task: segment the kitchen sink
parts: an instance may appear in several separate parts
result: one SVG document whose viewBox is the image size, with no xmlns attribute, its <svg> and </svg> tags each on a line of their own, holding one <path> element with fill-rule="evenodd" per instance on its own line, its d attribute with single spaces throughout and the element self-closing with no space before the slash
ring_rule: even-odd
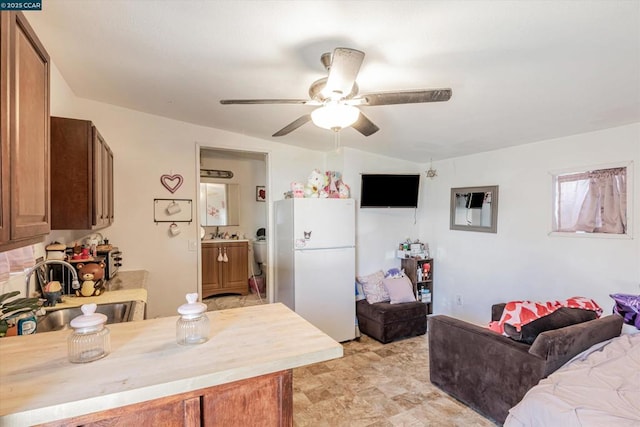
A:
<svg viewBox="0 0 640 427">
<path fill-rule="evenodd" d="M 71 329 L 70 325 L 70 321 L 74 318 L 82 314 L 81 307 L 68 308 L 50 311 L 45 315 L 38 318 L 36 331 L 37 333 Z M 126 322 L 130 320 L 132 310 L 132 301 L 127 302 L 102 304 L 97 304 L 96 313 L 101 313 L 107 316 L 107 324 Z"/>
</svg>

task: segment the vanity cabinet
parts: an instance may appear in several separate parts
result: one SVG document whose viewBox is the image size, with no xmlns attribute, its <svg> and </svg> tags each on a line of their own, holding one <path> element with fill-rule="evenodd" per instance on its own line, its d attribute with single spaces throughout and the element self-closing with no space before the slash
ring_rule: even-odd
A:
<svg viewBox="0 0 640 427">
<path fill-rule="evenodd" d="M 221 242 L 203 243 L 201 248 L 202 258 L 202 298 L 206 298 L 210 296 L 229 293 L 236 294 L 247 295 L 248 291 L 248 242 L 226 242 Z"/>
<path fill-rule="evenodd" d="M 49 119 L 50 91 L 50 60 L 46 51 L 22 13 L 5 11 L 0 14 L 0 138 L 1 142 L 0 165 L 0 251 L 40 242 L 50 231 L 49 154 L 50 134 Z"/>
<path fill-rule="evenodd" d="M 245 426 L 256 425 L 285 427 L 293 425 L 292 370 L 286 370 L 275 373 L 158 399 L 87 415 L 40 425 L 41 427 L 81 425 L 86 426 L 157 426 L 157 425 L 194 427 L 199 426 Z"/>
<path fill-rule="evenodd" d="M 91 121 L 58 117 L 51 117 L 51 227 L 55 230 L 98 230 L 109 226 L 114 222 L 113 185 L 113 152 Z"/>
</svg>

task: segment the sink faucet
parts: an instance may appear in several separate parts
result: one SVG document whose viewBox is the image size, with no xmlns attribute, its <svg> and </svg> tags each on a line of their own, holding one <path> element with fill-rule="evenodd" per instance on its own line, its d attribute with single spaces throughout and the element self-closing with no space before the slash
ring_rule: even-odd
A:
<svg viewBox="0 0 640 427">
<path fill-rule="evenodd" d="M 27 270 L 25 274 L 26 279 L 26 297 L 29 298 L 30 292 L 30 280 L 31 276 L 36 269 L 44 265 L 59 264 L 67 267 L 71 271 L 72 277 L 72 289 L 79 289 L 80 286 L 77 273 L 74 267 L 69 263 L 65 261 L 61 260 L 45 260 L 35 264 L 34 266 Z"/>
</svg>

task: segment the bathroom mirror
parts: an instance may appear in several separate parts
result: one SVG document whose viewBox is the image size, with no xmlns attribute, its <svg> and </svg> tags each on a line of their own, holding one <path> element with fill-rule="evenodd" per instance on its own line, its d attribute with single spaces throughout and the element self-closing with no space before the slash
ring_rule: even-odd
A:
<svg viewBox="0 0 640 427">
<path fill-rule="evenodd" d="M 207 183 L 200 183 L 200 210 L 201 226 L 239 226 L 239 184 Z"/>
<path fill-rule="evenodd" d="M 497 233 L 498 191 L 498 186 L 482 186 L 476 187 L 451 188 L 450 214 L 450 229 L 493 233 Z"/>
</svg>

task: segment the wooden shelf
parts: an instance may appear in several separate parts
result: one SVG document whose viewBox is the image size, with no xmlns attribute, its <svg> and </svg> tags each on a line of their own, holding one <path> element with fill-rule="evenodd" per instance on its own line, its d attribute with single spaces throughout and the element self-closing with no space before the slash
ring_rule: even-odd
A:
<svg viewBox="0 0 640 427">
<path fill-rule="evenodd" d="M 401 266 L 404 270 L 406 275 L 412 282 L 415 296 L 420 302 L 420 291 L 422 288 L 426 288 L 430 291 L 431 297 L 431 302 L 427 303 L 427 314 L 433 314 L 433 308 L 434 294 L 433 275 L 434 271 L 432 258 L 424 258 L 420 259 L 414 258 L 403 258 L 401 261 Z M 417 280 L 418 274 L 418 267 L 422 270 L 424 264 L 429 264 L 429 279 L 419 281 Z"/>
</svg>

